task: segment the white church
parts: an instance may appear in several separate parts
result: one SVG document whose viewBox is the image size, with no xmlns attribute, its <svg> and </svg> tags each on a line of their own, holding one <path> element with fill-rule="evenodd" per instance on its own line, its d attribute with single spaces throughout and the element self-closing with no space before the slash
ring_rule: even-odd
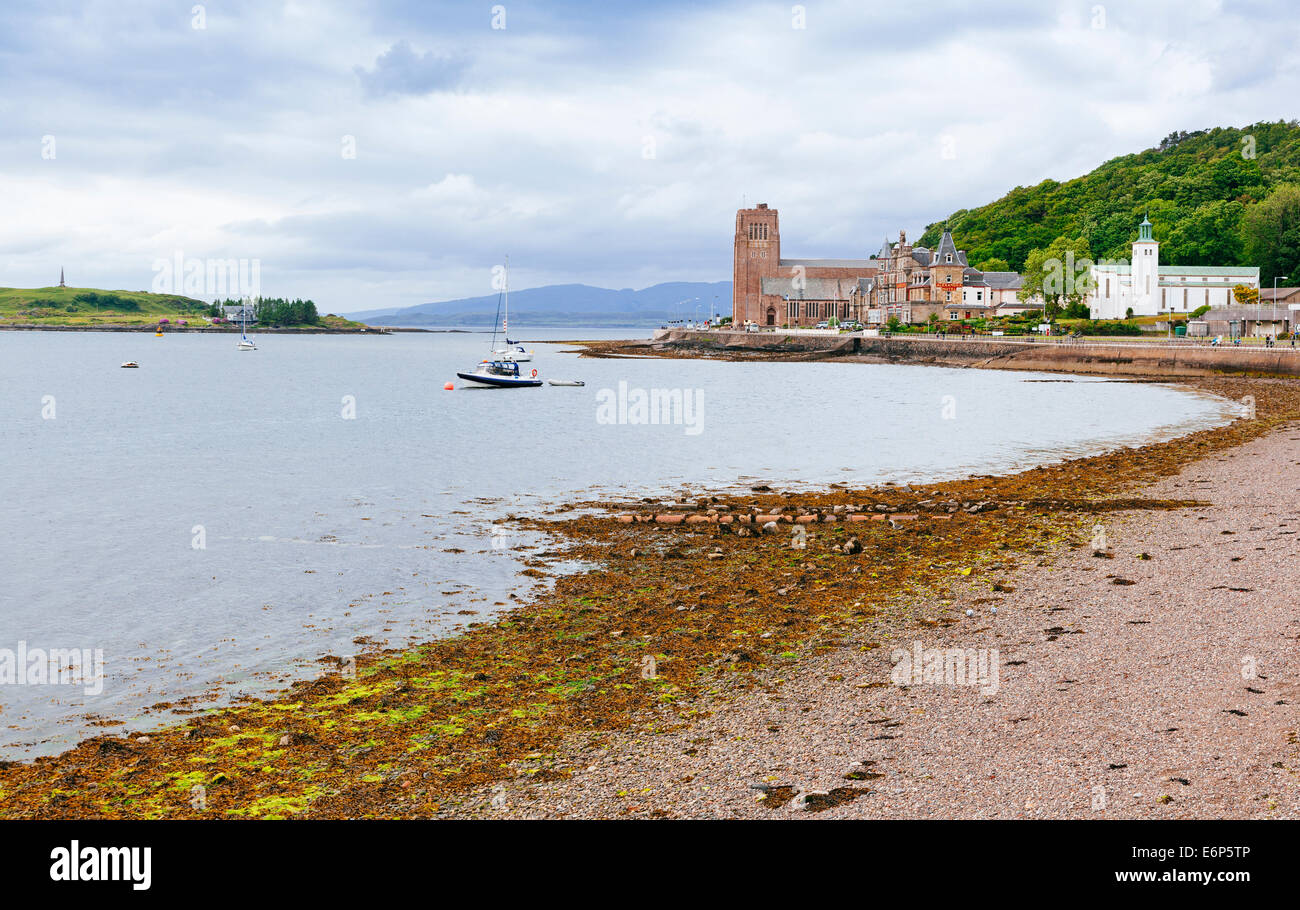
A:
<svg viewBox="0 0 1300 910">
<path fill-rule="evenodd" d="M 1259 289 L 1259 267 L 1234 267 L 1166 266 L 1159 263 L 1159 243 L 1152 238 L 1152 224 L 1145 217 L 1139 228 L 1139 238 L 1133 243 L 1131 264 L 1099 263 L 1093 266 L 1093 283 L 1088 299 L 1091 319 L 1124 319 L 1131 307 L 1134 316 L 1188 313 L 1206 304 L 1215 307 L 1234 305 L 1233 289 L 1237 284 Z"/>
</svg>

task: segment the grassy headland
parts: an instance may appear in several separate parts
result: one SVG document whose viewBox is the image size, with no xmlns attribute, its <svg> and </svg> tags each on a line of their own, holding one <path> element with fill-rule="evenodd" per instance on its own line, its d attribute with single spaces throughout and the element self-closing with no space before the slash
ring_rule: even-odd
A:
<svg viewBox="0 0 1300 910">
<path fill-rule="evenodd" d="M 5 324 L 56 325 L 153 325 L 164 317 L 175 323 L 185 321 L 202 325 L 209 306 L 204 301 L 177 295 L 167 295 L 141 291 L 105 290 L 90 288 L 48 287 L 31 289 L 19 288 L 0 288 L 0 319 Z"/>
<path fill-rule="evenodd" d="M 210 304 L 191 297 L 142 291 L 106 290 L 91 288 L 47 287 L 43 288 L 0 288 L 0 329 L 18 327 L 51 328 L 144 328 L 153 326 L 165 319 L 173 330 L 238 331 L 238 326 L 209 322 Z M 361 331 L 371 327 L 330 313 L 319 317 L 312 323 L 257 326 L 257 331 L 292 330 L 311 330 L 335 332 Z"/>
</svg>

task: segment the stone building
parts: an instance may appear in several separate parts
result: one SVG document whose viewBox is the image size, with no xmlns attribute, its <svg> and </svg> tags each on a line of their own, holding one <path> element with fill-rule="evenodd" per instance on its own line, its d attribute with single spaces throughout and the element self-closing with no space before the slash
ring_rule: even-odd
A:
<svg viewBox="0 0 1300 910">
<path fill-rule="evenodd" d="M 734 244 L 733 321 L 738 327 L 748 322 L 763 326 L 811 326 L 834 319 L 881 325 L 896 317 L 903 323 L 924 324 L 936 313 L 939 320 L 967 319 L 1018 312 L 1036 307 L 1017 300 L 1022 277 L 1016 272 L 983 272 L 968 265 L 965 251 L 957 249 L 950 231 L 945 229 L 936 250 L 908 244 L 905 232 L 900 231 L 897 245 L 886 240 L 878 253 L 869 259 L 781 259 L 778 212 L 761 203 L 755 208 L 738 210 Z"/>
<path fill-rule="evenodd" d="M 872 259 L 782 259 L 781 254 L 778 212 L 764 203 L 754 208 L 738 209 L 734 245 L 733 298 L 733 324 L 739 327 L 748 322 L 762 326 L 810 326 L 834 318 L 842 320 L 851 318 L 852 295 L 861 278 L 874 276 L 878 268 Z"/>
<path fill-rule="evenodd" d="M 957 249 L 950 231 L 945 229 L 936 250 L 908 244 L 905 232 L 901 231 L 896 245 L 886 241 L 875 258 L 881 269 L 876 278 L 860 283 L 856 300 L 857 309 L 865 314 L 861 321 L 868 324 L 886 323 L 893 317 L 904 323 L 923 324 L 930 321 L 932 316 L 942 321 L 955 321 L 1016 313 L 1041 307 L 1041 302 L 1021 302 L 1017 295 L 1023 280 L 1017 272 L 982 271 L 969 265 L 965 251 Z"/>
</svg>

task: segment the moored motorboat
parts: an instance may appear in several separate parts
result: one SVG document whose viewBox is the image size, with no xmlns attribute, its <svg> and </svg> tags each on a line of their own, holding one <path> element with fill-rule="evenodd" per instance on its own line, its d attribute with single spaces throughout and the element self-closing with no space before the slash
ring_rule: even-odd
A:
<svg viewBox="0 0 1300 910">
<path fill-rule="evenodd" d="M 543 383 L 537 377 L 538 371 L 534 368 L 528 376 L 521 375 L 519 363 L 531 361 L 532 353 L 508 338 L 508 271 L 509 261 L 507 256 L 505 274 L 497 315 L 501 317 L 501 325 L 506 341 L 507 348 L 496 348 L 497 334 L 496 322 L 494 318 L 493 341 L 491 358 L 481 361 L 475 370 L 456 374 L 470 386 L 479 387 L 510 388 L 540 387 Z"/>
<path fill-rule="evenodd" d="M 132 361 L 126 361 L 121 364 L 121 368 L 139 368 L 138 362 Z"/>
<path fill-rule="evenodd" d="M 483 387 L 508 388 L 539 387 L 543 381 L 537 378 L 537 370 L 533 369 L 530 376 L 522 376 L 517 362 L 506 360 L 482 361 L 476 370 L 469 372 L 458 372 L 457 376 L 472 386 Z"/>
</svg>

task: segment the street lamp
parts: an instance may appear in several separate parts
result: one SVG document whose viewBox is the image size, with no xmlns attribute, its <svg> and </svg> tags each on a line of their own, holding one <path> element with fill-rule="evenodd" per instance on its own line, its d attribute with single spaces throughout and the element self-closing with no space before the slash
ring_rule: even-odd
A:
<svg viewBox="0 0 1300 910">
<path fill-rule="evenodd" d="M 670 312 L 670 317 L 676 312 L 680 312 L 677 308 L 694 300 L 698 300 L 698 298 L 687 298 L 672 304 L 672 312 Z"/>
<path fill-rule="evenodd" d="M 1274 335 L 1275 339 L 1277 334 L 1276 328 L 1277 314 L 1277 283 L 1279 278 L 1288 280 L 1289 276 L 1275 276 L 1273 289 L 1274 291 L 1272 302 L 1273 302 L 1273 316 L 1272 318 Z"/>
</svg>

